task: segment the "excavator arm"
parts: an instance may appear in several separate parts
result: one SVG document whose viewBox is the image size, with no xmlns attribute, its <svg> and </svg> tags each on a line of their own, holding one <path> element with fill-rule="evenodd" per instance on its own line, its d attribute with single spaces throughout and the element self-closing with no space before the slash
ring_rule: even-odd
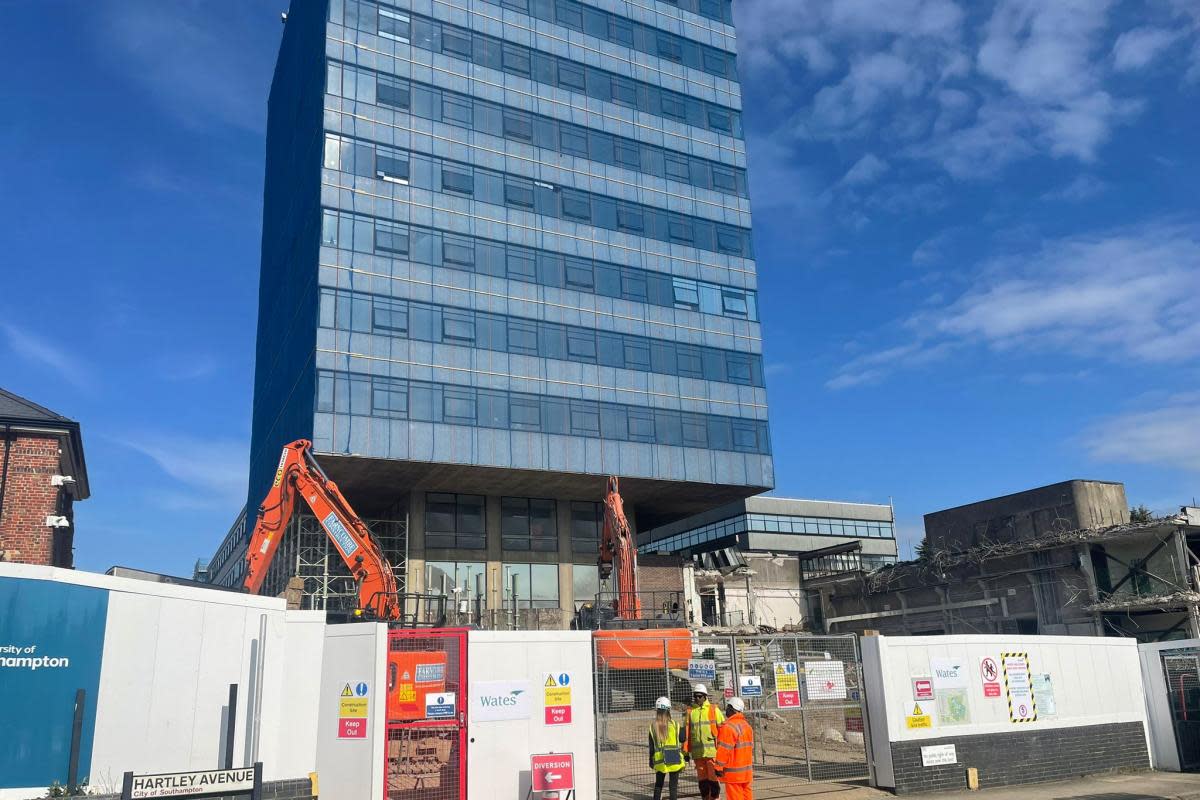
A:
<svg viewBox="0 0 1200 800">
<path fill-rule="evenodd" d="M 641 608 L 637 572 L 636 547 L 628 521 L 624 513 L 617 477 L 609 476 L 604 501 L 604 519 L 602 536 L 600 544 L 599 572 L 602 579 L 614 574 L 617 592 L 616 611 L 618 618 L 628 620 L 641 619 Z"/>
<path fill-rule="evenodd" d="M 297 496 L 303 498 L 357 582 L 359 593 L 359 608 L 370 617 L 383 620 L 399 619 L 398 588 L 391 566 L 368 530 L 333 481 L 329 480 L 313 456 L 311 441 L 297 440 L 284 447 L 271 488 L 259 509 L 248 550 L 245 586 L 250 593 L 259 592 L 287 525 L 295 510 Z"/>
</svg>

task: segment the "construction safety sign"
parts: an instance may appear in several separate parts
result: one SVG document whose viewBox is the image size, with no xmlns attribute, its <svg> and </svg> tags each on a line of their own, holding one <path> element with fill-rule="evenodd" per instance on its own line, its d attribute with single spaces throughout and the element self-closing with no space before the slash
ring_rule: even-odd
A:
<svg viewBox="0 0 1200 800">
<path fill-rule="evenodd" d="M 545 715 L 544 719 L 545 725 L 558 725 L 572 723 L 572 698 L 571 675 L 565 672 L 561 673 L 545 673 L 545 678 L 543 682 Z"/>
<path fill-rule="evenodd" d="M 915 703 L 911 714 L 906 714 L 906 727 L 909 729 L 923 729 L 932 728 L 932 717 L 924 711 L 919 703 Z"/>
<path fill-rule="evenodd" d="M 1028 654 L 1024 652 L 1001 653 L 1001 658 L 1011 723 L 1033 722 L 1037 720 L 1037 707 L 1031 679 Z"/>
<path fill-rule="evenodd" d="M 774 675 L 777 705 L 780 709 L 789 708 L 798 708 L 800 704 L 799 677 L 796 662 L 774 662 Z"/>
<path fill-rule="evenodd" d="M 338 730 L 337 739 L 367 739 L 369 712 L 368 686 L 366 682 L 360 681 L 353 683 L 347 682 L 339 693 L 338 702 Z"/>
</svg>

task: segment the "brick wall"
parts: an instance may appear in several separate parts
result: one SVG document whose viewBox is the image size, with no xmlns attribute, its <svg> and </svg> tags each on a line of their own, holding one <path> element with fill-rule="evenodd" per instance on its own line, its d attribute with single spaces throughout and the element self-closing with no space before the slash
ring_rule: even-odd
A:
<svg viewBox="0 0 1200 800">
<path fill-rule="evenodd" d="M 679 556 L 659 555 L 637 555 L 639 588 L 641 592 L 683 592 L 683 575 L 682 560 Z"/>
<path fill-rule="evenodd" d="M 70 498 L 62 489 L 51 485 L 52 476 L 60 473 L 60 454 L 58 437 L 14 432 L 10 439 L 0 442 L 0 466 L 8 449 L 8 465 L 3 497 L 3 508 L 0 514 L 0 560 L 56 566 L 71 566 L 71 528 L 47 528 L 46 516 L 63 515 L 71 518 Z"/>
<path fill-rule="evenodd" d="M 1086 775 L 1125 770 L 1148 770 L 1150 766 L 1143 723 L 1135 722 L 954 737 L 891 743 L 897 794 L 946 790 L 967 789 L 966 768 L 978 768 L 981 788 L 1062 780 Z M 922 767 L 921 747 L 955 744 L 957 764 Z"/>
</svg>

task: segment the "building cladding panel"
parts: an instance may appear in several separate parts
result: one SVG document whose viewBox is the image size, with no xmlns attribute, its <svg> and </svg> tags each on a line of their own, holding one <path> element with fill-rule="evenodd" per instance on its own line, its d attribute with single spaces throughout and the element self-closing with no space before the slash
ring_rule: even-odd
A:
<svg viewBox="0 0 1200 800">
<path fill-rule="evenodd" d="M 252 509 L 264 493 L 281 444 L 311 435 L 319 452 L 394 460 L 720 484 L 746 496 L 773 485 L 735 43 L 728 0 L 628 3 L 611 0 L 468 0 L 454 5 L 426 0 L 330 0 L 292 4 L 271 93 L 250 497 Z"/>
</svg>

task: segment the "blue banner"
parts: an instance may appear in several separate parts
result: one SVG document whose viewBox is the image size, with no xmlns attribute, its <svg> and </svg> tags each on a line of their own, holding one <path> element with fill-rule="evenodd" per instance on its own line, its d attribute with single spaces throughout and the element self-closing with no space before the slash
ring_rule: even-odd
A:
<svg viewBox="0 0 1200 800">
<path fill-rule="evenodd" d="M 108 603 L 108 590 L 55 582 L 14 578 L 0 578 L 0 732 L 0 788 L 46 787 L 67 782 L 76 690 L 86 691 L 78 774 L 81 781 L 89 775 Z"/>
</svg>

